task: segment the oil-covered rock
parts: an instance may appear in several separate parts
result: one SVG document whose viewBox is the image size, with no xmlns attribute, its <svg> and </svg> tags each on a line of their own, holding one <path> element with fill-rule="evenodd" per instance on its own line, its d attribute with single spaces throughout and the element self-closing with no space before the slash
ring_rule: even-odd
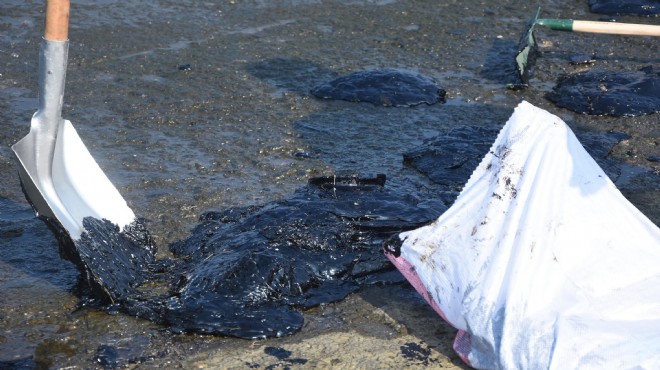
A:
<svg viewBox="0 0 660 370">
<path fill-rule="evenodd" d="M 312 90 L 312 94 L 319 98 L 345 100 L 355 102 L 369 102 L 375 105 L 380 106 L 408 107 L 424 103 L 430 105 L 440 102 L 444 104 L 446 92 L 437 86 L 433 80 L 420 74 L 402 70 L 388 68 L 386 69 L 359 71 L 338 78 L 320 85 Z"/>
<path fill-rule="evenodd" d="M 546 96 L 557 106 L 569 109 L 575 112 L 592 115 L 627 116 L 637 116 L 660 112 L 660 72 L 649 66 L 636 71 L 624 71 L 592 70 L 568 75 L 560 78 L 553 90 Z"/>
<path fill-rule="evenodd" d="M 436 218 L 446 207 L 439 201 L 426 201 L 408 193 L 386 188 L 384 174 L 374 178 L 344 177 L 327 177 L 311 179 L 308 185 L 295 193 L 291 198 L 263 205 L 206 213 L 187 239 L 174 243 L 170 248 L 175 258 L 171 260 L 155 260 L 153 246 L 146 230 L 139 225 L 120 231 L 115 225 L 103 220 L 85 219 L 85 235 L 74 245 L 81 262 L 79 266 L 97 292 L 102 287 L 102 298 L 109 297 L 119 310 L 170 326 L 172 330 L 227 335 L 245 338 L 277 337 L 293 333 L 301 328 L 303 320 L 300 310 L 339 300 L 364 284 L 401 281 L 401 277 L 381 253 L 381 244 L 395 233 L 416 228 Z"/>
<path fill-rule="evenodd" d="M 404 154 L 404 162 L 424 174 L 435 183 L 445 186 L 456 194 L 468 180 L 470 176 L 483 157 L 489 150 L 499 131 L 500 127 L 475 127 L 466 126 L 453 129 L 428 141 L 422 145 Z M 609 156 L 612 148 L 622 140 L 629 139 L 628 135 L 616 132 L 576 131 L 575 133 L 581 143 L 608 175 L 612 181 L 616 182 L 620 176 L 622 164 Z M 645 174 L 649 170 L 639 170 Z"/>
</svg>

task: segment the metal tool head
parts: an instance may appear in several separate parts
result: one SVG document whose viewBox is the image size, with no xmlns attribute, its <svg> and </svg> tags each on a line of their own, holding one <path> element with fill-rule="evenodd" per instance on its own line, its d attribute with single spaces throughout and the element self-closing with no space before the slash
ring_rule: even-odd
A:
<svg viewBox="0 0 660 370">
<path fill-rule="evenodd" d="M 537 43 L 533 31 L 540 13 L 540 7 L 539 7 L 534 17 L 530 21 L 520 40 L 518 50 L 515 59 L 516 65 L 516 69 L 524 86 L 527 86 L 529 82 L 529 72 L 535 61 L 537 56 Z"/>
<path fill-rule="evenodd" d="M 135 216 L 115 187 L 102 171 L 85 146 L 71 123 L 61 117 L 68 49 L 68 41 L 52 41 L 43 39 L 41 45 L 39 67 L 39 107 L 32 119 L 29 134 L 15 144 L 12 148 L 19 162 L 19 173 L 24 191 L 38 216 L 58 223 L 68 234 L 71 239 L 77 240 L 83 232 L 83 219 L 88 216 L 112 221 L 121 228 L 133 221 Z"/>
</svg>

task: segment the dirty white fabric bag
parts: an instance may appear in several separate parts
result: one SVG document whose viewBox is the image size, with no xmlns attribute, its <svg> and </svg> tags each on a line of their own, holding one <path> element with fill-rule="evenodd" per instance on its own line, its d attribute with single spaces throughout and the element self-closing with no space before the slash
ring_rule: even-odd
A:
<svg viewBox="0 0 660 370">
<path fill-rule="evenodd" d="M 432 224 L 400 235 L 400 256 L 387 255 L 442 317 L 459 330 L 454 348 L 470 366 L 487 369 L 592 369 L 660 368 L 660 229 L 625 199 L 561 119 L 524 101 L 517 108 L 453 205 Z"/>
</svg>

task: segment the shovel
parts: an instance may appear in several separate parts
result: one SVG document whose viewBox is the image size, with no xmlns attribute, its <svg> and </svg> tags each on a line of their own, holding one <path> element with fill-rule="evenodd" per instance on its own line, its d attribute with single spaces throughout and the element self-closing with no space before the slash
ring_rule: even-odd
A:
<svg viewBox="0 0 660 370">
<path fill-rule="evenodd" d="M 77 241 L 83 233 L 83 218 L 90 217 L 109 220 L 121 229 L 135 220 L 135 215 L 126 202 L 98 165 L 87 149 L 71 123 L 61 117 L 68 50 L 68 34 L 69 0 L 47 0 L 45 33 L 41 44 L 39 58 L 39 102 L 38 109 L 31 120 L 30 133 L 12 146 L 19 163 L 19 173 L 23 190 L 38 217 L 42 218 L 50 226 L 55 228 L 56 236 L 62 240 Z"/>
<path fill-rule="evenodd" d="M 523 35 L 520 42 L 518 52 L 515 59 L 518 73 L 525 87 L 529 80 L 529 70 L 535 61 L 536 51 L 536 42 L 533 32 L 536 25 L 547 27 L 554 30 L 573 32 L 580 32 L 610 34 L 627 35 L 652 36 L 660 36 L 660 26 L 656 25 L 609 22 L 589 21 L 565 19 L 539 19 L 540 7 L 530 22 L 526 31 Z"/>
</svg>

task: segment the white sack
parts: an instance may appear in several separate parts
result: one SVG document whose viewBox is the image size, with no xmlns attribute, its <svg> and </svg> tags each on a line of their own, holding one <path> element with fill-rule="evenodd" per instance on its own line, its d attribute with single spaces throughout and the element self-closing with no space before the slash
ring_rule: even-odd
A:
<svg viewBox="0 0 660 370">
<path fill-rule="evenodd" d="M 430 225 L 402 234 L 401 256 L 390 258 L 443 317 L 459 331 L 454 347 L 467 363 L 477 368 L 563 369 L 660 368 L 660 229 L 627 201 L 578 141 L 567 125 L 559 118 L 524 101 L 517 108 L 451 208 Z"/>
</svg>

